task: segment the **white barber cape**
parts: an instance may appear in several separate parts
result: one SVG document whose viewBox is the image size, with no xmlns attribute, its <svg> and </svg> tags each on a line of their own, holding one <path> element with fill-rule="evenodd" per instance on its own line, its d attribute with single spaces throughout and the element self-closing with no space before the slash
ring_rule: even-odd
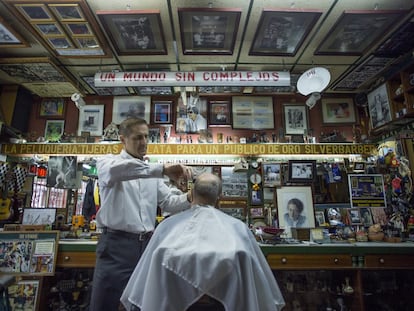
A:
<svg viewBox="0 0 414 311">
<path fill-rule="evenodd" d="M 221 302 L 227 311 L 241 310 L 246 311 L 254 311 L 281 310 L 285 303 L 279 288 L 271 270 L 260 248 L 253 235 L 244 223 L 210 206 L 197 206 L 166 219 L 156 228 L 155 232 L 132 275 L 120 300 L 129 311 L 134 304 L 144 311 L 184 311 L 201 297 L 206 294 Z"/>
</svg>

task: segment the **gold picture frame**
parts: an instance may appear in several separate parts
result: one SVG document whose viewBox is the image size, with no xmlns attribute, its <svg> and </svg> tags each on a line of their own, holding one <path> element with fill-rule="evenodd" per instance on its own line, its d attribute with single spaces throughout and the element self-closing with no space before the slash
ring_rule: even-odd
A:
<svg viewBox="0 0 414 311">
<path fill-rule="evenodd" d="M 43 3 L 29 3 L 26 1 L 20 1 L 6 0 L 6 3 L 16 14 L 27 27 L 34 29 L 35 33 L 42 44 L 57 56 L 64 57 L 108 57 L 112 56 L 109 46 L 97 23 L 91 10 L 86 2 L 78 0 L 69 0 L 62 3 L 58 3 L 50 1 Z"/>
<path fill-rule="evenodd" d="M 23 37 L 14 30 L 4 19 L 0 17 L 0 48 L 18 48 L 27 47 L 30 45 L 23 38 Z"/>
</svg>

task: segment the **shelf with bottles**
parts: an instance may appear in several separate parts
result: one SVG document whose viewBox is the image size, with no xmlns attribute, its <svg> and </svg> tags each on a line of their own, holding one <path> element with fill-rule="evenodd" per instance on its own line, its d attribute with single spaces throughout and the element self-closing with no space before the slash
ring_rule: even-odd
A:
<svg viewBox="0 0 414 311">
<path fill-rule="evenodd" d="M 289 270 L 287 271 L 273 271 L 273 272 L 281 290 L 286 303 L 285 310 L 362 310 L 362 305 L 361 292 L 358 271 L 348 270 L 349 271 L 335 270 Z"/>
<path fill-rule="evenodd" d="M 393 113 L 393 119 L 397 120 L 402 118 L 411 117 L 414 115 L 414 63 L 405 68 L 400 72 L 387 81 L 387 83 L 390 101 Z"/>
</svg>

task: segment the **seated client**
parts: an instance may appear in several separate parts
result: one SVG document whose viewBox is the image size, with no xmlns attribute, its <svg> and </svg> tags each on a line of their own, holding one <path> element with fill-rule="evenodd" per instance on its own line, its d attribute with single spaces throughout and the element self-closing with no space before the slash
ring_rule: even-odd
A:
<svg viewBox="0 0 414 311">
<path fill-rule="evenodd" d="M 213 310 L 233 311 L 237 310 L 254 311 L 281 310 L 285 303 L 275 278 L 254 236 L 245 224 L 215 208 L 221 191 L 221 180 L 213 174 L 205 173 L 197 177 L 192 190 L 192 208 L 165 219 L 157 228 L 133 273 L 120 300 L 127 310 L 139 310 L 143 311 L 166 310 L 176 311 L 191 310 L 203 310 L 196 307 L 207 297 L 221 306 Z"/>
</svg>

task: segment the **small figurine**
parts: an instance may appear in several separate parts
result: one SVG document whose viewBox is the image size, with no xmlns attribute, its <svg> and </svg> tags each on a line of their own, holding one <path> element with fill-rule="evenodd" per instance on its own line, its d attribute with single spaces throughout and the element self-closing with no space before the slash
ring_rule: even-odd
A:
<svg viewBox="0 0 414 311">
<path fill-rule="evenodd" d="M 104 129 L 104 133 L 103 138 L 105 141 L 115 141 L 119 140 L 119 133 L 118 126 L 113 122 L 112 122 Z"/>
</svg>

